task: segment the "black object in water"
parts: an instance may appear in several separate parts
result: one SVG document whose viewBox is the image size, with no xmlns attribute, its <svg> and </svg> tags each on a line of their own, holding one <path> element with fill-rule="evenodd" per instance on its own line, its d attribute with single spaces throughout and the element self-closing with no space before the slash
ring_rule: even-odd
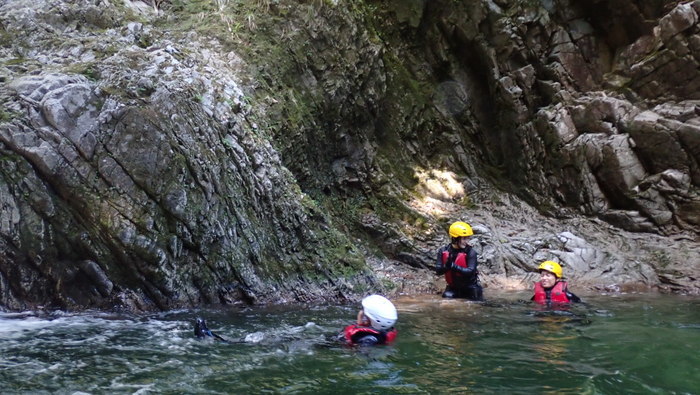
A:
<svg viewBox="0 0 700 395">
<path fill-rule="evenodd" d="M 201 318 L 196 318 L 194 328 L 194 333 L 196 337 L 202 339 L 208 337 L 210 337 L 223 342 L 229 343 L 229 341 L 217 334 L 213 332 L 208 328 L 205 320 Z"/>
</svg>

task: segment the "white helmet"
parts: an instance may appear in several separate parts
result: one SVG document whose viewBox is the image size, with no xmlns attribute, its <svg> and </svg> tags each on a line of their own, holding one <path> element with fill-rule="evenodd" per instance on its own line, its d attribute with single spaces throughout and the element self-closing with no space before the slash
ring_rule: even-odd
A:
<svg viewBox="0 0 700 395">
<path fill-rule="evenodd" d="M 397 311 L 394 305 L 385 297 L 378 295 L 371 295 L 364 298 L 362 301 L 364 315 L 370 319 L 371 325 L 375 330 L 388 330 L 393 327 L 397 319 Z"/>
</svg>

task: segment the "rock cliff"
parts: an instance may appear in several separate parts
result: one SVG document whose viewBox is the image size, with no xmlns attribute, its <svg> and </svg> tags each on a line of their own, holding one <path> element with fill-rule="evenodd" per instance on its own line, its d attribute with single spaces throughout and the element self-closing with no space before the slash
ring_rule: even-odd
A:
<svg viewBox="0 0 700 395">
<path fill-rule="evenodd" d="M 613 291 L 650 288 L 697 294 L 700 217 L 700 102 L 698 96 L 700 49 L 699 2 L 655 1 L 606 1 L 544 0 L 455 2 L 446 0 L 335 1 L 225 1 L 8 0 L 0 5 L 0 262 L 0 307 L 15 310 L 34 308 L 166 309 L 194 305 L 337 300 L 370 292 L 435 292 L 441 283 L 429 272 L 435 250 L 446 241 L 445 228 L 456 219 L 473 224 L 483 281 L 488 287 L 528 288 L 539 260 L 557 259 L 578 289 Z"/>
</svg>

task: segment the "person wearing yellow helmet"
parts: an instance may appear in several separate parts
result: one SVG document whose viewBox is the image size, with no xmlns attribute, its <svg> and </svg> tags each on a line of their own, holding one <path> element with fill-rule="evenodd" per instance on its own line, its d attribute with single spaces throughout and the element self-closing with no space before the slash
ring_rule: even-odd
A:
<svg viewBox="0 0 700 395">
<path fill-rule="evenodd" d="M 469 244 L 469 239 L 474 233 L 470 225 L 461 221 L 457 221 L 452 224 L 449 229 L 449 234 L 451 238 L 450 244 L 444 246 L 439 249 L 437 253 L 437 259 L 435 269 L 437 274 L 444 274 L 447 285 L 445 290 L 442 295 L 444 298 L 464 298 L 479 301 L 483 300 L 483 290 L 478 277 L 477 262 L 477 253 Z"/>
<path fill-rule="evenodd" d="M 562 280 L 563 276 L 563 270 L 559 263 L 552 261 L 544 261 L 537 267 L 540 274 L 540 281 L 535 283 L 534 294 L 531 300 L 535 301 L 536 303 L 549 305 L 553 303 L 560 303 L 581 302 L 581 299 L 569 291 L 567 282 Z"/>
</svg>

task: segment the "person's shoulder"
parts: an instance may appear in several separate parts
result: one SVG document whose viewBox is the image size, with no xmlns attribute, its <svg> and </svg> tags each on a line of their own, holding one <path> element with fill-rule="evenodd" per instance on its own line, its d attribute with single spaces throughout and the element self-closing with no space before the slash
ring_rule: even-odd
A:
<svg viewBox="0 0 700 395">
<path fill-rule="evenodd" d="M 565 280 L 561 280 L 562 286 L 563 291 L 564 291 L 569 299 L 573 302 L 577 303 L 582 302 L 581 298 L 579 297 L 569 290 L 568 285 L 569 285 L 567 281 Z"/>
</svg>

